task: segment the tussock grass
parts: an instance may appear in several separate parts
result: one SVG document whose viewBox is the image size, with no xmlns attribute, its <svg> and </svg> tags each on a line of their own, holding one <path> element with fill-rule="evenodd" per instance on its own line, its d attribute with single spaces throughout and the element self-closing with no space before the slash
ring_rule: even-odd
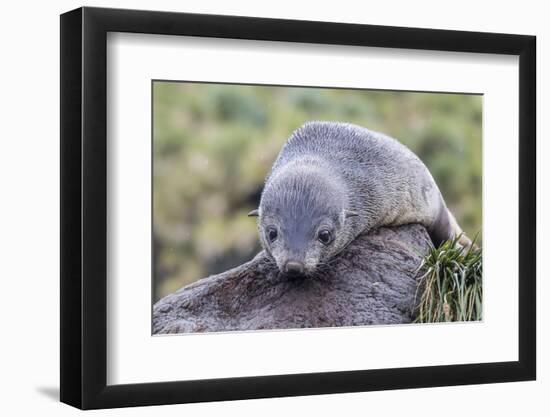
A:
<svg viewBox="0 0 550 417">
<path fill-rule="evenodd" d="M 419 302 L 415 312 L 415 323 L 447 322 L 456 321 L 477 321 L 482 319 L 482 251 L 474 245 L 466 249 L 457 244 L 459 237 L 445 242 L 437 248 L 432 247 L 424 259 L 418 270 L 419 278 L 419 286 L 417 290 L 417 298 Z"/>
</svg>

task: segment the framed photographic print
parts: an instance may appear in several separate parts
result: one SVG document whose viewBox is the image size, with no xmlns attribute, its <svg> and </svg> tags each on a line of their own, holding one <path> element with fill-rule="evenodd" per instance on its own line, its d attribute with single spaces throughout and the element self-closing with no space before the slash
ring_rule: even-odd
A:
<svg viewBox="0 0 550 417">
<path fill-rule="evenodd" d="M 535 257 L 535 37 L 531 36 L 84 7 L 61 15 L 61 401 L 85 409 L 531 380 L 536 376 Z"/>
</svg>

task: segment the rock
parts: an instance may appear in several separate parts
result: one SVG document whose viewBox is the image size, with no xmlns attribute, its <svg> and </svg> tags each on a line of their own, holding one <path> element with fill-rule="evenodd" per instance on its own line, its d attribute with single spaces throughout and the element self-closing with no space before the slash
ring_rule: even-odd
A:
<svg viewBox="0 0 550 417">
<path fill-rule="evenodd" d="M 406 225 L 392 228 L 381 228 L 367 235 L 360 236 L 316 278 L 290 279 L 279 274 L 276 266 L 264 252 L 259 253 L 253 260 L 220 274 L 199 280 L 158 301 L 153 307 L 153 330 L 154 334 L 242 330 L 329 327 L 407 323 L 412 320 L 417 284 L 416 271 L 429 247 L 429 236 L 422 225 Z"/>
</svg>

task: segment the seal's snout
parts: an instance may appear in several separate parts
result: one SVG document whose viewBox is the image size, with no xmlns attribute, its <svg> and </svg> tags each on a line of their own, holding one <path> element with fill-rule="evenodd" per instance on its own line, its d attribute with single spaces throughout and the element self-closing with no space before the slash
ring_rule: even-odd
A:
<svg viewBox="0 0 550 417">
<path fill-rule="evenodd" d="M 305 271 L 305 267 L 303 263 L 298 261 L 287 261 L 284 267 L 285 274 L 286 273 L 290 275 L 303 275 Z"/>
</svg>

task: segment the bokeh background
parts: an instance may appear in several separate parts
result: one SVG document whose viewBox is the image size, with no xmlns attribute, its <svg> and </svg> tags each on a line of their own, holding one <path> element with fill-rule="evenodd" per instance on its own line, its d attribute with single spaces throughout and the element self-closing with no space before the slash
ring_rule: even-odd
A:
<svg viewBox="0 0 550 417">
<path fill-rule="evenodd" d="M 153 221 L 154 301 L 201 278 L 227 270 L 252 258 L 260 250 L 255 219 L 246 216 L 249 211 L 257 207 L 265 177 L 283 144 L 294 129 L 309 120 L 328 120 L 354 123 L 395 137 L 414 151 L 427 165 L 439 186 L 448 205 L 467 234 L 472 237 L 482 230 L 482 96 L 475 95 L 336 89 L 233 85 L 155 81 L 153 87 Z"/>
</svg>

